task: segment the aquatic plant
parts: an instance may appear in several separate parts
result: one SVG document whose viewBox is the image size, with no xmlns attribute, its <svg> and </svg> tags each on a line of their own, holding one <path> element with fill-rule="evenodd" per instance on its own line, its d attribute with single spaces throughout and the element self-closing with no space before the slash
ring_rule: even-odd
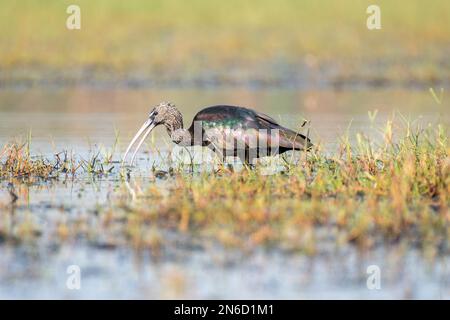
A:
<svg viewBox="0 0 450 320">
<path fill-rule="evenodd" d="M 31 158 L 28 147 L 28 143 L 21 144 L 19 143 L 12 143 L 4 146 L 0 153 L 0 159 L 4 160 L 0 165 L 0 177 L 27 177 L 32 176 L 45 178 L 49 178 L 54 171 L 54 166 L 47 160 L 41 157 Z"/>
<path fill-rule="evenodd" d="M 69 175 L 73 177 L 78 173 L 86 173 L 99 176 L 111 173 L 114 167 L 109 165 L 112 154 L 109 152 L 104 160 L 100 155 L 100 151 L 93 153 L 88 159 L 84 159 L 66 151 L 59 152 L 54 155 L 53 159 L 48 159 L 42 156 L 33 156 L 30 154 L 29 147 L 31 143 L 31 136 L 28 141 L 24 143 L 17 141 L 5 144 L 0 151 L 0 179 L 11 178 L 37 179 L 46 180 L 56 178 L 62 175 Z M 114 152 L 113 148 L 110 152 Z"/>
</svg>

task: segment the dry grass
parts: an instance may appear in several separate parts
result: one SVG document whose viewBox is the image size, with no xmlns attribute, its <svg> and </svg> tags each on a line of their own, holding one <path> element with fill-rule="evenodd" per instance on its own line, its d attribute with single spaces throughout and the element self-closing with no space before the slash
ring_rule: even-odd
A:
<svg viewBox="0 0 450 320">
<path fill-rule="evenodd" d="M 0 178 L 13 177 L 27 177 L 50 178 L 55 171 L 55 167 L 46 160 L 42 158 L 33 159 L 30 154 L 26 144 L 11 143 L 4 146 L 0 153 L 0 159 L 3 160 L 0 167 Z"/>
</svg>

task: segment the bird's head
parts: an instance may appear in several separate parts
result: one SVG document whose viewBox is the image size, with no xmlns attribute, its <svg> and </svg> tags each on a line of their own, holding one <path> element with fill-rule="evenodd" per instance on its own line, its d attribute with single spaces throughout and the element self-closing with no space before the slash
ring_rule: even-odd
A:
<svg viewBox="0 0 450 320">
<path fill-rule="evenodd" d="M 161 102 L 151 110 L 148 119 L 156 126 L 162 124 L 164 124 L 169 131 L 172 131 L 183 127 L 181 112 L 179 112 L 175 105 L 169 102 Z"/>
<path fill-rule="evenodd" d="M 147 119 L 138 131 L 128 146 L 123 159 L 124 161 L 128 153 L 139 137 L 143 135 L 142 139 L 139 142 L 134 152 L 131 163 L 132 163 L 138 150 L 146 138 L 155 127 L 159 125 L 164 125 L 171 137 L 174 132 L 183 128 L 183 121 L 181 113 L 178 110 L 175 105 L 169 102 L 161 102 L 151 110 Z"/>
</svg>

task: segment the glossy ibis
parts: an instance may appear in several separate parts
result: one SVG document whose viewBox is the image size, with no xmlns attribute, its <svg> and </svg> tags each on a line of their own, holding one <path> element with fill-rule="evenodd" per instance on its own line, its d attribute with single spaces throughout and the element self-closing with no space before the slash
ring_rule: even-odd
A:
<svg viewBox="0 0 450 320">
<path fill-rule="evenodd" d="M 224 105 L 211 106 L 203 109 L 196 114 L 189 129 L 183 129 L 183 122 L 182 115 L 173 103 L 167 102 L 162 102 L 151 111 L 147 119 L 128 146 L 123 159 L 125 161 L 127 155 L 140 136 L 142 137 L 134 151 L 131 162 L 132 164 L 138 151 L 145 139 L 154 128 L 159 125 L 164 125 L 173 142 L 181 146 L 191 146 L 198 145 L 208 147 L 219 155 L 224 162 L 227 156 L 237 156 L 246 164 L 251 164 L 254 158 L 279 154 L 292 150 L 307 150 L 312 146 L 310 139 L 299 133 L 278 124 L 276 120 L 265 114 L 243 107 Z"/>
</svg>

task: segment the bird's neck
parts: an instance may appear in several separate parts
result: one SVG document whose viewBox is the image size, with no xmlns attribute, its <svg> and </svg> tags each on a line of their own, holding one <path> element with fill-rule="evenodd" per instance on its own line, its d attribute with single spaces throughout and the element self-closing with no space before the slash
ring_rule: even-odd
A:
<svg viewBox="0 0 450 320">
<path fill-rule="evenodd" d="M 164 124 L 166 128 L 169 135 L 170 136 L 172 136 L 172 133 L 177 130 L 179 129 L 183 129 L 183 120 L 181 116 L 177 117 L 173 116 L 170 120 L 164 122 Z"/>
<path fill-rule="evenodd" d="M 178 110 L 174 109 L 168 116 L 167 114 L 164 124 L 168 133 L 174 143 L 182 145 L 186 145 L 186 146 L 191 144 L 191 139 L 190 134 L 188 130 L 183 129 L 183 119 L 181 114 Z"/>
<path fill-rule="evenodd" d="M 171 138 L 173 142 L 181 146 L 191 146 L 192 144 L 192 138 L 190 133 L 189 130 L 184 129 L 180 128 L 175 130 L 171 133 Z"/>
</svg>

